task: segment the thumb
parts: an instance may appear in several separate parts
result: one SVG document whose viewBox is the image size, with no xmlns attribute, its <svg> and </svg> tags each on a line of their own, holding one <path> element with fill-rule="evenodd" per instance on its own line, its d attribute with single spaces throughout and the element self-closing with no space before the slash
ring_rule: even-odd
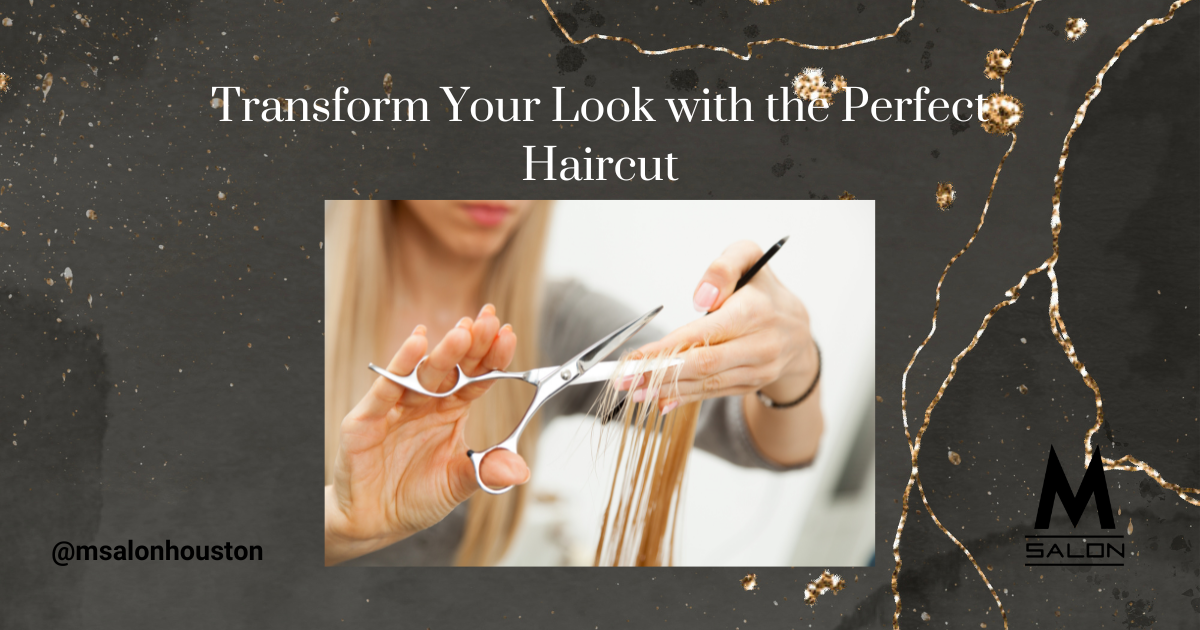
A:
<svg viewBox="0 0 1200 630">
<path fill-rule="evenodd" d="M 531 478 L 531 471 L 522 456 L 504 449 L 496 449 L 485 456 L 480 465 L 480 475 L 484 484 L 493 489 L 498 489 L 527 483 Z M 480 487 L 475 476 L 474 466 L 469 457 L 462 457 L 455 466 L 455 474 L 457 478 L 456 487 L 460 502 L 465 500 Z"/>
<path fill-rule="evenodd" d="M 693 295 L 693 304 L 696 311 L 703 313 L 708 313 L 719 309 L 734 291 L 741 275 L 751 267 L 763 253 L 757 244 L 747 239 L 735 243 L 725 250 L 706 270 Z"/>
<path fill-rule="evenodd" d="M 486 455 L 483 459 L 480 466 L 480 476 L 485 484 L 492 489 L 496 489 L 514 485 L 521 485 L 527 483 L 531 477 L 531 472 L 525 461 L 520 455 L 504 449 L 498 449 Z"/>
</svg>

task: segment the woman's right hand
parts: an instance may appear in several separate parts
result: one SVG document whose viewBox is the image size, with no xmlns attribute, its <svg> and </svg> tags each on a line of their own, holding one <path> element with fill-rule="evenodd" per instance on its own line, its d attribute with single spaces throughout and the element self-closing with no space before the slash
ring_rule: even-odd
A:
<svg viewBox="0 0 1200 630">
<path fill-rule="evenodd" d="M 470 403 L 489 389 L 491 382 L 473 384 L 446 398 L 433 398 L 412 392 L 379 376 L 367 394 L 343 420 L 340 429 L 340 448 L 335 460 L 332 485 L 325 488 L 325 564 L 335 564 L 387 546 L 439 522 L 479 488 L 472 463 L 468 457 L 464 434 Z M 516 338 L 510 326 L 501 328 L 493 307 L 488 304 L 475 322 L 465 317 L 435 347 L 417 375 L 422 385 L 431 391 L 445 391 L 455 383 L 457 364 L 469 376 L 509 366 L 515 350 Z M 480 475 L 489 487 L 502 487 L 527 483 L 531 472 L 521 457 L 508 451 L 496 450 L 482 461 Z M 409 375 L 429 348 L 424 326 L 417 326 L 386 368 L 397 375 Z"/>
</svg>

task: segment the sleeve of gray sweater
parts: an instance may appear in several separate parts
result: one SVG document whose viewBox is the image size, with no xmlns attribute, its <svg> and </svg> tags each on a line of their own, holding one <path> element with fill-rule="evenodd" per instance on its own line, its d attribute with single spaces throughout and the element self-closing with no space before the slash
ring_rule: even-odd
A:
<svg viewBox="0 0 1200 630">
<path fill-rule="evenodd" d="M 545 365 L 561 364 L 599 339 L 640 314 L 604 295 L 590 291 L 577 280 L 563 280 L 548 283 L 545 290 L 540 341 Z M 696 446 L 736 465 L 777 471 L 792 470 L 803 466 L 787 467 L 778 465 L 765 458 L 754 444 L 747 427 L 740 397 L 728 397 L 708 400 L 702 403 L 695 440 Z M 589 413 L 601 392 L 603 384 L 569 387 L 546 403 L 542 410 L 543 422 L 547 422 L 558 416 Z M 609 358 L 615 358 L 623 351 L 632 349 L 663 336 L 662 330 L 650 324 L 631 340 L 628 344 Z"/>
</svg>

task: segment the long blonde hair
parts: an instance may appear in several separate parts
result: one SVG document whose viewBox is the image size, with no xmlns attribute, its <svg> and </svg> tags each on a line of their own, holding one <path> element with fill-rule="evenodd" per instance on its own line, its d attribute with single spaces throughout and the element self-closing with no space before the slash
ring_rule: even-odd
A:
<svg viewBox="0 0 1200 630">
<path fill-rule="evenodd" d="M 678 371 L 668 369 L 669 361 L 686 353 L 683 347 L 648 358 L 626 355 L 622 357 L 598 404 L 598 417 L 617 420 L 609 425 L 619 436 L 617 458 L 594 560 L 595 566 L 671 566 L 676 555 L 675 540 L 679 526 L 687 461 L 694 442 L 701 402 L 687 403 L 665 414 L 659 412 L 659 399 L 677 396 Z M 648 397 L 638 404 L 626 397 L 623 405 L 614 384 L 625 371 L 624 366 L 634 358 L 646 361 L 651 370 L 647 385 Z"/>
<path fill-rule="evenodd" d="M 369 361 L 385 366 L 392 357 L 383 355 L 394 350 L 379 345 L 400 288 L 391 263 L 395 254 L 396 218 L 403 202 L 352 200 L 326 202 L 325 391 L 325 483 L 331 483 L 333 462 L 338 450 L 341 421 L 372 384 L 374 375 L 365 368 Z M 501 321 L 511 323 L 519 339 L 510 370 L 522 371 L 541 365 L 538 338 L 541 303 L 541 270 L 545 240 L 551 215 L 550 202 L 539 201 L 493 260 L 479 301 L 494 303 Z M 525 502 L 526 486 L 520 486 L 503 495 L 475 494 L 470 501 L 464 536 L 455 558 L 458 565 L 489 565 L 497 562 L 511 543 Z M 500 382 L 471 406 L 466 438 L 471 446 L 480 450 L 507 438 L 533 393 L 515 383 Z M 523 434 L 518 449 L 532 466 L 540 424 L 536 419 Z"/>
</svg>

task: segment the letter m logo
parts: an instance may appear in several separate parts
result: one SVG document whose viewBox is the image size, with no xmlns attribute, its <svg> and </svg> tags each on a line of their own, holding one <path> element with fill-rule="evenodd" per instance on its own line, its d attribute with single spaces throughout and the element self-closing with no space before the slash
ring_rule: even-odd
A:
<svg viewBox="0 0 1200 630">
<path fill-rule="evenodd" d="M 1116 529 L 1103 469 L 1103 463 L 1098 447 L 1088 467 L 1077 492 L 1073 492 L 1053 447 L 1051 446 L 1034 529 L 1049 529 L 1056 496 L 1060 499 L 1073 526 L 1077 525 L 1091 497 L 1095 496 L 1101 529 Z"/>
</svg>

